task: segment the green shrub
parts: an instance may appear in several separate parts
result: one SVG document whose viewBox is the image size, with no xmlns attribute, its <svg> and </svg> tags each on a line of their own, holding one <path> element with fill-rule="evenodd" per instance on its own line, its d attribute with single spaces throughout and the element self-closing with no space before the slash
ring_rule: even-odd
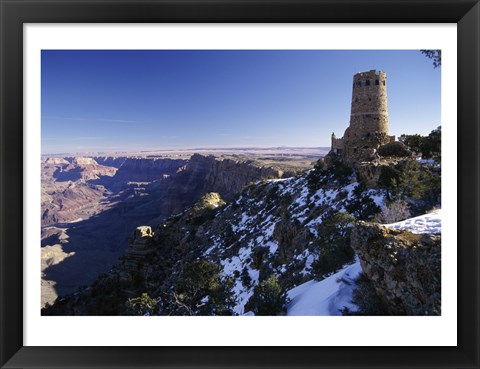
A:
<svg viewBox="0 0 480 369">
<path fill-rule="evenodd" d="M 311 267 L 313 275 L 316 279 L 320 280 L 336 272 L 347 264 L 353 262 L 355 254 L 353 250 L 350 246 L 350 238 L 353 218 L 347 213 L 343 213 L 336 211 L 331 211 L 326 213 L 322 217 L 322 222 L 318 227 L 318 236 L 315 241 L 317 257 L 313 262 Z"/>
<path fill-rule="evenodd" d="M 352 216 L 359 220 L 368 220 L 372 219 L 374 215 L 380 212 L 380 208 L 368 194 L 366 186 L 362 181 L 353 191 L 353 196 L 346 202 L 345 208 Z"/>
<path fill-rule="evenodd" d="M 353 290 L 352 303 L 358 307 L 357 311 L 352 311 L 345 307 L 342 311 L 342 315 L 356 315 L 369 316 L 388 315 L 386 306 L 378 296 L 372 283 L 364 273 L 361 273 L 359 277 L 355 281 L 356 288 Z"/>
<path fill-rule="evenodd" d="M 222 278 L 219 265 L 213 263 L 206 260 L 200 260 L 188 264 L 183 270 L 176 284 L 176 288 L 171 299 L 173 312 L 177 315 L 232 315 L 232 309 L 235 304 L 235 301 L 232 290 L 234 282 L 229 278 Z"/>
<path fill-rule="evenodd" d="M 255 315 L 264 316 L 270 316 L 283 315 L 286 311 L 286 305 L 288 302 L 286 294 L 283 290 L 273 274 L 267 279 L 254 287 L 254 293 L 245 306 L 245 311 L 253 311 Z"/>
<path fill-rule="evenodd" d="M 141 296 L 134 298 L 129 298 L 126 303 L 127 315 L 156 315 L 157 311 L 157 301 L 149 296 L 147 293 L 142 293 Z"/>
<path fill-rule="evenodd" d="M 440 126 L 433 130 L 432 130 L 428 136 L 421 136 L 417 134 L 413 135 L 400 135 L 399 140 L 405 144 L 410 150 L 415 152 L 420 155 L 425 159 L 433 159 L 440 163 L 441 159 L 441 126 Z"/>
<path fill-rule="evenodd" d="M 441 193 L 441 174 L 439 168 L 431 165 L 423 165 L 412 159 L 408 159 L 394 166 L 390 166 L 383 168 L 379 181 L 380 187 L 385 188 L 387 192 L 387 199 L 393 202 L 397 201 L 410 203 L 411 207 L 420 213 L 430 209 L 440 203 Z"/>
<path fill-rule="evenodd" d="M 241 276 L 241 280 L 242 284 L 245 288 L 249 288 L 251 285 L 252 280 L 251 279 L 250 275 L 249 275 L 247 267 L 245 267 L 242 269 Z"/>
<path fill-rule="evenodd" d="M 337 184 L 343 185 L 347 184 L 350 182 L 351 178 L 349 178 L 353 175 L 353 171 L 352 168 L 346 165 L 339 161 L 337 161 L 328 169 L 332 174 L 333 179 L 339 183 Z"/>
<path fill-rule="evenodd" d="M 311 193 L 314 192 L 320 188 L 329 184 L 335 183 L 338 185 L 344 185 L 349 183 L 353 174 L 353 169 L 339 161 L 335 161 L 328 169 L 324 169 L 320 166 L 316 166 L 314 170 L 310 171 L 307 177 L 307 185 Z"/>
<path fill-rule="evenodd" d="M 441 162 L 441 125 L 436 129 L 431 131 L 431 132 L 423 142 L 422 151 L 422 157 L 426 158 L 430 158 L 436 160 L 437 162 Z"/>
<path fill-rule="evenodd" d="M 440 202 L 441 186 L 441 177 L 439 173 L 434 171 L 431 167 L 422 165 L 414 160 L 409 160 L 400 167 L 400 172 L 398 178 L 392 179 L 391 191 L 393 200 L 414 200 L 419 211 L 428 210 Z"/>
</svg>

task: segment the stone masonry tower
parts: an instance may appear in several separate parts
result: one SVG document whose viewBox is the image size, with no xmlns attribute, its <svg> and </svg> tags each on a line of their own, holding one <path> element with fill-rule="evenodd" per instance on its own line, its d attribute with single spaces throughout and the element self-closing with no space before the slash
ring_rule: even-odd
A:
<svg viewBox="0 0 480 369">
<path fill-rule="evenodd" d="M 358 73 L 354 75 L 351 107 L 350 124 L 346 130 L 343 139 L 338 139 L 332 133 L 332 151 L 343 161 L 350 164 L 374 160 L 376 151 L 379 147 L 395 140 L 395 136 L 388 136 L 388 116 L 386 84 L 386 73 L 382 71 L 370 70 L 372 71 Z"/>
</svg>

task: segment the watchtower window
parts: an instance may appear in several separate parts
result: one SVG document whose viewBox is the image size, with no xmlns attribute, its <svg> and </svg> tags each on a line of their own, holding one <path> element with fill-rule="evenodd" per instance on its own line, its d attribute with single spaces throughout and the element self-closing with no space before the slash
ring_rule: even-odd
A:
<svg viewBox="0 0 480 369">
<path fill-rule="evenodd" d="M 379 85 L 379 81 L 377 78 L 375 81 L 375 85 Z"/>
<path fill-rule="evenodd" d="M 385 87 L 385 81 L 382 81 L 382 82 Z"/>
<path fill-rule="evenodd" d="M 362 85 L 361 81 L 358 81 L 357 83 L 358 87 L 361 87 Z"/>
<path fill-rule="evenodd" d="M 355 83 L 353 83 L 353 88 L 355 88 Z"/>
<path fill-rule="evenodd" d="M 370 80 L 366 80 L 366 84 L 365 82 L 366 86 L 370 86 Z"/>
</svg>

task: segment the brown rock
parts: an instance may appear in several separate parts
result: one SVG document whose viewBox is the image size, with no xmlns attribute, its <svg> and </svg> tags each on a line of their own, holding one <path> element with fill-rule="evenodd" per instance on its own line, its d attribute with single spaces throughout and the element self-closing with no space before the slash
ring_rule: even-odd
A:
<svg viewBox="0 0 480 369">
<path fill-rule="evenodd" d="M 408 231 L 404 231 L 389 229 L 379 224 L 362 222 L 358 222 L 352 233 L 351 240 L 351 246 L 359 257 L 363 271 L 372 282 L 378 294 L 387 305 L 392 315 L 440 315 L 441 309 L 440 295 L 441 291 L 441 235 L 425 234 L 414 234 Z"/>
</svg>

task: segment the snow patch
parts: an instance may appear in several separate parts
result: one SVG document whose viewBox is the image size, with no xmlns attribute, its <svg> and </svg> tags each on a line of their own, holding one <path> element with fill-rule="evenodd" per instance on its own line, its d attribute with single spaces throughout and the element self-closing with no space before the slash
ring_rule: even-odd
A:
<svg viewBox="0 0 480 369">
<path fill-rule="evenodd" d="M 353 264 L 345 267 L 335 274 L 319 282 L 312 280 L 302 284 L 290 290 L 287 294 L 290 299 L 290 302 L 287 307 L 287 315 L 292 316 L 326 316 L 341 315 L 341 309 L 346 307 L 353 311 L 357 310 L 355 305 L 351 304 L 353 290 L 355 286 L 354 280 L 357 279 L 361 271 L 359 260 Z"/>
<path fill-rule="evenodd" d="M 413 233 L 421 234 L 426 233 L 437 234 L 441 234 L 441 208 L 430 213 L 416 217 L 412 218 L 400 222 L 384 225 L 387 227 L 393 229 L 403 230 L 407 230 Z"/>
</svg>

